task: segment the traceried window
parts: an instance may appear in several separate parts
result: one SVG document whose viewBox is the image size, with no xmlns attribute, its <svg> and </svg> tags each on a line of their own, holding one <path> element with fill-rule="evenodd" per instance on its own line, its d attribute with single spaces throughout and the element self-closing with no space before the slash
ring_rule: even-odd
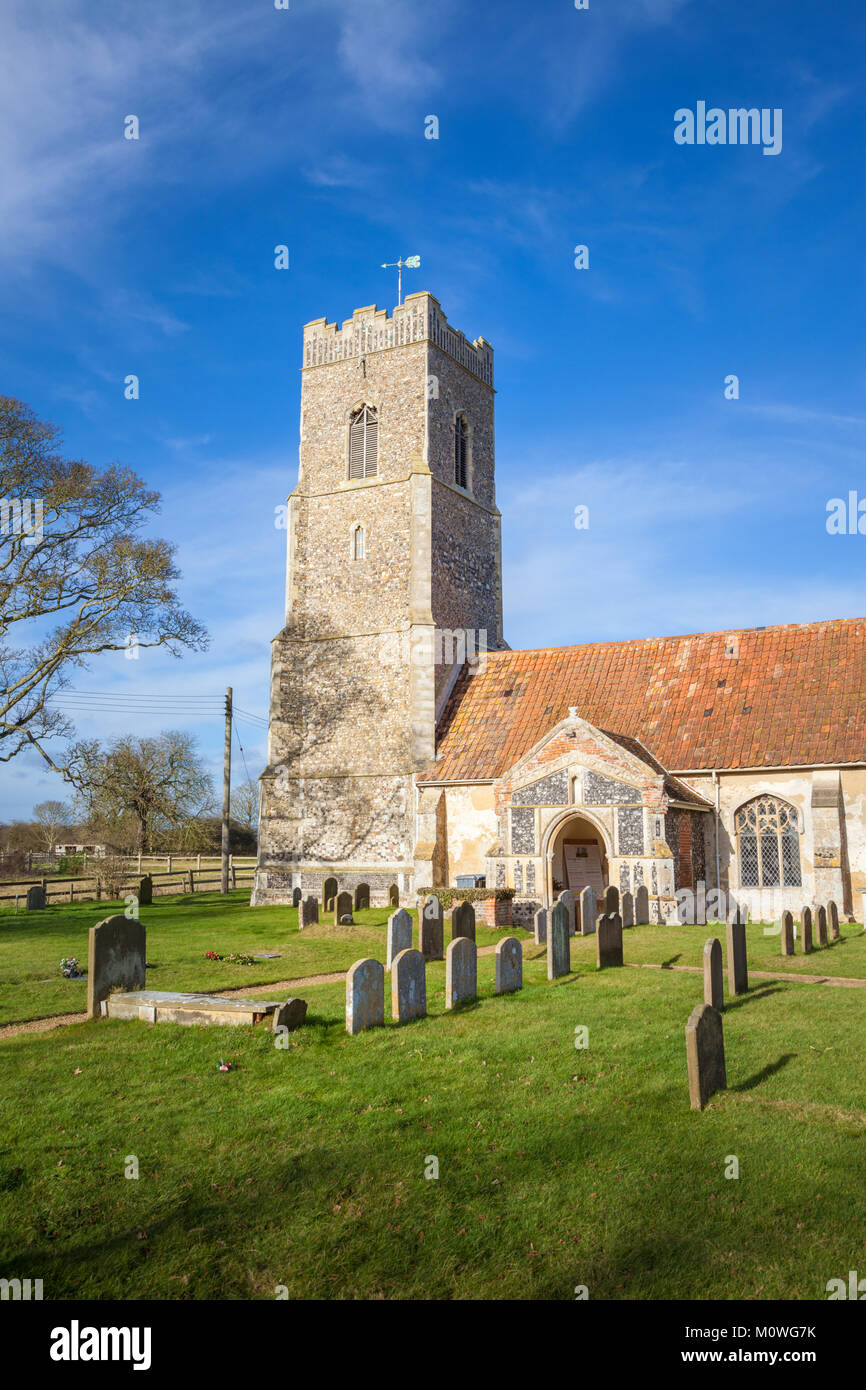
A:
<svg viewBox="0 0 866 1390">
<path fill-rule="evenodd" d="M 349 479 L 359 479 L 377 475 L 378 423 L 378 415 L 375 408 L 365 405 L 352 415 L 350 423 L 349 456 Z"/>
<path fill-rule="evenodd" d="M 353 560 L 361 560 L 365 558 L 366 550 L 366 544 L 365 531 L 363 526 L 359 525 L 354 528 L 352 535 L 352 556 Z"/>
<path fill-rule="evenodd" d="M 800 840 L 798 811 L 789 804 L 774 797 L 761 795 L 739 809 L 736 814 L 736 826 L 739 854 L 741 887 L 757 887 L 801 886 Z"/>
<path fill-rule="evenodd" d="M 455 420 L 455 481 L 458 486 L 465 489 L 468 487 L 468 428 L 464 415 L 458 415 Z"/>
</svg>

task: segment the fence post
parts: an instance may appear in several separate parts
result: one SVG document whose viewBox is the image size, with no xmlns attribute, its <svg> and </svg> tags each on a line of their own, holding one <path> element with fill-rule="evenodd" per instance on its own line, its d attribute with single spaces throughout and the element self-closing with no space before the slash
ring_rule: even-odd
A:
<svg viewBox="0 0 866 1390">
<path fill-rule="evenodd" d="M 70 880 L 69 899 L 70 903 L 74 903 L 74 880 Z"/>
<path fill-rule="evenodd" d="M 137 868 L 137 872 L 139 876 L 141 875 L 142 859 L 142 855 L 139 850 L 138 857 Z"/>
</svg>

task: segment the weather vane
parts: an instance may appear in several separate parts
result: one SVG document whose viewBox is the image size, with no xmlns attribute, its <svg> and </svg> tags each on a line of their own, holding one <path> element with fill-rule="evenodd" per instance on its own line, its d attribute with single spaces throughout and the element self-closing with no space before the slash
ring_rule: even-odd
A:
<svg viewBox="0 0 866 1390">
<path fill-rule="evenodd" d="M 420 268 L 420 255 L 414 255 L 394 263 L 384 263 L 381 268 L 398 268 L 398 307 L 402 302 L 402 268 Z"/>
</svg>

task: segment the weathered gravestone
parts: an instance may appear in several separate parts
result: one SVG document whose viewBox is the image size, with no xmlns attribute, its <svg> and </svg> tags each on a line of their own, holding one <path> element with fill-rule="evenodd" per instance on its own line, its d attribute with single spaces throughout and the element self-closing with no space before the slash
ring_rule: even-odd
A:
<svg viewBox="0 0 866 1390">
<path fill-rule="evenodd" d="M 299 930 L 303 928 L 319 921 L 319 906 L 318 899 L 312 896 L 308 896 L 300 905 L 299 912 Z"/>
<path fill-rule="evenodd" d="M 721 1012 L 723 1008 L 723 981 L 722 952 L 719 940 L 715 938 L 709 938 L 705 945 L 703 955 L 704 977 L 704 1002 Z"/>
<path fill-rule="evenodd" d="M 273 1033 L 278 1033 L 282 1027 L 289 1031 L 293 1031 L 304 1023 L 307 1010 L 307 1001 L 296 997 L 289 999 L 282 1004 L 278 1005 L 273 1014 Z"/>
<path fill-rule="evenodd" d="M 33 885 L 28 888 L 26 899 L 26 910 L 40 910 L 46 907 L 46 889 L 40 885 Z"/>
<path fill-rule="evenodd" d="M 726 934 L 728 989 L 729 994 L 739 995 L 748 991 L 748 975 L 746 961 L 746 931 L 744 923 L 730 920 L 726 924 Z"/>
<path fill-rule="evenodd" d="M 451 926 L 451 935 L 452 941 L 460 936 L 467 937 L 474 942 L 476 938 L 476 921 L 474 908 L 469 901 L 461 901 L 453 907 L 449 915 Z"/>
<path fill-rule="evenodd" d="M 611 884 L 605 890 L 603 902 L 603 912 L 608 915 L 619 913 L 619 891 L 615 885 Z"/>
<path fill-rule="evenodd" d="M 580 918 L 582 935 L 594 934 L 596 929 L 597 907 L 595 891 L 591 886 L 587 886 L 580 892 Z"/>
<path fill-rule="evenodd" d="M 391 970 L 395 959 L 400 953 L 410 948 L 412 944 L 412 919 L 407 910 L 400 908 L 389 916 L 387 925 L 386 952 L 386 969 Z"/>
<path fill-rule="evenodd" d="M 816 908 L 816 921 L 818 942 L 820 947 L 826 947 L 828 943 L 827 932 L 827 915 L 825 907 L 819 904 Z"/>
<path fill-rule="evenodd" d="M 429 895 L 420 906 L 419 915 L 419 947 L 425 960 L 442 960 L 444 951 L 444 914 L 438 895 Z"/>
<path fill-rule="evenodd" d="M 789 956 L 794 956 L 794 926 L 793 917 L 790 911 L 786 911 L 782 913 L 781 922 L 781 949 L 782 955 Z"/>
<path fill-rule="evenodd" d="M 569 924 L 569 935 L 572 936 L 576 934 L 576 922 L 575 899 L 574 895 L 571 891 L 566 889 L 559 894 L 557 901 L 561 903 L 565 908 L 568 914 Z"/>
<path fill-rule="evenodd" d="M 621 913 L 623 928 L 631 928 L 634 924 L 635 919 L 634 900 L 632 893 L 626 890 L 621 896 Z"/>
<path fill-rule="evenodd" d="M 538 908 L 534 914 L 534 939 L 536 944 L 542 944 L 546 943 L 547 937 L 547 911 L 543 908 Z"/>
<path fill-rule="evenodd" d="M 298 908 L 302 900 L 302 891 L 300 887 L 293 888 L 292 897 L 292 906 Z"/>
<path fill-rule="evenodd" d="M 801 909 L 800 916 L 800 921 L 801 935 L 804 955 L 812 952 L 813 947 L 812 934 L 812 915 L 810 907 L 805 906 Z"/>
<path fill-rule="evenodd" d="M 395 956 L 391 967 L 392 987 L 392 1016 L 395 1022 L 402 1023 L 426 1015 L 426 980 L 424 959 L 420 951 L 409 948 Z"/>
<path fill-rule="evenodd" d="M 329 910 L 332 902 L 339 890 L 338 880 L 334 877 L 327 877 L 324 881 L 322 889 L 322 901 L 325 911 Z"/>
<path fill-rule="evenodd" d="M 636 925 L 640 925 L 649 924 L 650 919 L 649 904 L 649 892 L 646 885 L 642 884 L 637 889 L 635 893 L 635 921 Z"/>
<path fill-rule="evenodd" d="M 622 918 L 618 912 L 602 914 L 597 923 L 597 969 L 623 966 L 623 957 Z"/>
<path fill-rule="evenodd" d="M 702 1110 L 711 1096 L 717 1091 L 727 1089 L 722 1017 L 719 1011 L 707 1004 L 695 1006 L 685 1028 L 690 1101 L 691 1109 Z"/>
<path fill-rule="evenodd" d="M 151 906 L 153 899 L 153 883 L 151 875 L 146 875 L 140 878 L 138 885 L 137 894 L 139 906 Z"/>
<path fill-rule="evenodd" d="M 349 1034 L 354 1035 L 365 1029 L 384 1024 L 384 985 L 385 971 L 381 962 L 371 958 L 357 960 L 349 970 L 346 979 L 346 1029 Z"/>
<path fill-rule="evenodd" d="M 347 891 L 342 891 L 336 896 L 334 908 L 334 925 L 342 923 L 344 918 L 348 917 L 349 921 L 348 924 L 352 924 L 352 917 L 353 903 L 352 894 Z"/>
<path fill-rule="evenodd" d="M 508 937 L 498 941 L 495 950 L 495 993 L 500 994 L 522 990 L 522 945 L 516 938 Z"/>
<path fill-rule="evenodd" d="M 87 1014 L 90 1019 L 99 1016 L 102 1002 L 107 999 L 114 988 L 125 992 L 145 989 L 146 982 L 146 939 L 144 925 L 138 920 L 115 914 L 90 928 L 88 950 Z"/>
<path fill-rule="evenodd" d="M 547 944 L 547 973 L 548 981 L 570 973 L 570 947 L 568 911 L 559 900 L 552 909 L 548 925 Z"/>
<path fill-rule="evenodd" d="M 477 948 L 474 940 L 465 936 L 457 936 L 451 941 L 446 952 L 446 1009 L 451 1009 L 465 1000 L 474 999 L 477 994 Z"/>
<path fill-rule="evenodd" d="M 831 940 L 840 940 L 840 934 L 838 908 L 836 902 L 832 900 L 827 903 L 827 915 L 829 927 L 829 935 Z"/>
<path fill-rule="evenodd" d="M 354 906 L 355 910 L 369 909 L 370 905 L 370 888 L 368 883 L 361 883 L 356 886 L 354 896 Z"/>
</svg>

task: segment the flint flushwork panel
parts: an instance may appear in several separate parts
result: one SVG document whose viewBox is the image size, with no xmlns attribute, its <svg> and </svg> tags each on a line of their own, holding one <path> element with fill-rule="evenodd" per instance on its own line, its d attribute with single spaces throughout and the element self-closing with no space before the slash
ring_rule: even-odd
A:
<svg viewBox="0 0 866 1390">
<path fill-rule="evenodd" d="M 622 804 L 633 804 L 641 800 L 641 794 L 639 790 L 615 779 L 605 777 L 592 771 L 586 771 L 584 778 L 584 802 L 589 805 Z"/>
<path fill-rule="evenodd" d="M 556 805 L 567 805 L 569 800 L 568 791 L 568 774 L 564 768 L 513 793 L 512 804 L 523 806 Z"/>
<path fill-rule="evenodd" d="M 535 855 L 535 812 L 530 809 L 511 809 L 511 854 Z"/>
<path fill-rule="evenodd" d="M 643 820 L 643 814 L 641 810 L 618 810 L 618 841 L 619 855 L 642 855 L 644 851 Z"/>
</svg>

